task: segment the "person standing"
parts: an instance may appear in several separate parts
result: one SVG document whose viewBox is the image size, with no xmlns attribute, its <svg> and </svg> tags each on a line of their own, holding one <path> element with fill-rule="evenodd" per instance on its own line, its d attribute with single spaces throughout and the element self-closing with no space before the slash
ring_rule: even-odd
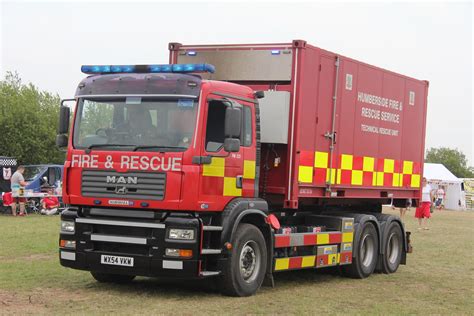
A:
<svg viewBox="0 0 474 316">
<path fill-rule="evenodd" d="M 16 190 L 17 191 L 22 186 L 26 186 L 27 184 L 24 179 L 23 174 L 25 170 L 25 168 L 24 167 L 20 165 L 12 176 L 10 182 L 11 180 L 11 187 L 12 191 Z M 22 197 L 15 197 L 11 206 L 12 208 L 12 215 L 14 216 L 18 215 L 16 213 L 17 203 L 19 203 L 20 207 L 20 211 L 19 216 L 24 216 L 25 214 L 25 208 L 26 198 Z"/>
<path fill-rule="evenodd" d="M 430 208 L 433 195 L 433 191 L 431 186 L 427 183 L 427 179 L 423 177 L 422 182 L 422 194 L 421 203 L 416 209 L 415 216 L 418 220 L 419 225 L 418 230 L 424 229 L 429 231 L 428 221 L 431 216 Z"/>
<path fill-rule="evenodd" d="M 405 203 L 405 207 L 400 207 L 399 210 L 400 214 L 400 218 L 403 222 L 407 210 L 410 210 L 410 208 L 412 204 L 411 199 L 406 199 Z"/>
<path fill-rule="evenodd" d="M 443 186 L 439 186 L 439 187 L 436 192 L 436 199 L 435 206 L 440 210 L 444 207 L 445 191 L 443 188 Z"/>
</svg>

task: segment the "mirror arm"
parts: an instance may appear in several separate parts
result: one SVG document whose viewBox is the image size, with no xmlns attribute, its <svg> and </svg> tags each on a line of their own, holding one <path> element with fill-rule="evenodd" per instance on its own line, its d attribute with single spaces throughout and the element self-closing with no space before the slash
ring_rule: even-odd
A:
<svg viewBox="0 0 474 316">
<path fill-rule="evenodd" d="M 72 101 L 76 101 L 76 99 L 74 98 L 70 98 L 68 99 L 62 99 L 60 103 L 60 106 L 65 106 L 64 103 L 67 102 Z"/>
</svg>

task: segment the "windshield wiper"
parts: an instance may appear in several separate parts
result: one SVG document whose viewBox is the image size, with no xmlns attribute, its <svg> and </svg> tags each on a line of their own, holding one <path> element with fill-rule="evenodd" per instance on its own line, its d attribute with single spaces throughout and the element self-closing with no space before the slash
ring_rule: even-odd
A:
<svg viewBox="0 0 474 316">
<path fill-rule="evenodd" d="M 126 144 L 90 144 L 92 145 L 88 146 L 88 149 L 103 147 L 113 146 L 120 147 L 134 147 L 134 145 Z"/>
<path fill-rule="evenodd" d="M 136 151 L 140 149 L 165 149 L 170 150 L 176 149 L 183 150 L 187 149 L 186 147 L 178 146 L 162 146 L 154 145 L 150 145 L 148 146 L 138 146 L 134 147 L 133 151 Z"/>
</svg>

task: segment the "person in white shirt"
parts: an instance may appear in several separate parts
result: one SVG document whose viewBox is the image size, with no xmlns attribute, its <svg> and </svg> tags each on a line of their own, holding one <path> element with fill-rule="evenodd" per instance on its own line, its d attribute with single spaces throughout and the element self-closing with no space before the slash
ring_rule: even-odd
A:
<svg viewBox="0 0 474 316">
<path fill-rule="evenodd" d="M 419 223 L 419 230 L 423 229 L 427 230 L 429 229 L 428 225 L 428 221 L 431 216 L 430 208 L 433 195 L 433 191 L 431 186 L 427 183 L 427 179 L 423 177 L 422 182 L 422 194 L 420 204 L 417 208 L 415 214 L 415 218 L 417 218 Z"/>
<path fill-rule="evenodd" d="M 444 203 L 443 202 L 445 198 L 445 191 L 442 186 L 439 186 L 439 187 L 436 192 L 436 199 L 435 206 L 440 210 L 444 207 Z"/>
<path fill-rule="evenodd" d="M 12 176 L 10 182 L 11 180 L 11 187 L 12 191 L 17 190 L 21 187 L 23 187 L 27 185 L 28 184 L 25 180 L 23 176 L 25 169 L 24 167 L 20 165 Z M 16 213 L 17 206 L 16 205 L 18 202 L 20 206 L 20 211 L 19 216 L 23 216 L 26 214 L 25 209 L 26 198 L 22 197 L 15 197 L 12 206 L 11 204 L 12 210 L 12 215 L 14 216 L 18 215 Z"/>
</svg>

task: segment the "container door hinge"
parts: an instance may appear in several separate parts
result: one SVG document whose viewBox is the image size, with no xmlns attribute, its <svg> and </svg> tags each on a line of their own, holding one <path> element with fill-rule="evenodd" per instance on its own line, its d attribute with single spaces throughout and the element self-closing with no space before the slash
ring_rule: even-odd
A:
<svg viewBox="0 0 474 316">
<path fill-rule="evenodd" d="M 334 144 L 336 144 L 336 139 L 337 133 L 336 131 L 332 133 L 329 131 L 327 131 L 324 135 L 324 137 L 330 140 L 331 140 L 331 147 Z"/>
</svg>

